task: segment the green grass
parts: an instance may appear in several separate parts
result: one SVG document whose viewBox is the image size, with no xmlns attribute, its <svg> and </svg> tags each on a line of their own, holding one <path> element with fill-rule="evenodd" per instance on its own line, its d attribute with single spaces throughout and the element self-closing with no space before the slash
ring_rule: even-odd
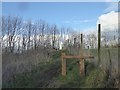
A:
<svg viewBox="0 0 120 90">
<path fill-rule="evenodd" d="M 106 75 L 103 71 L 98 68 L 92 70 L 89 74 L 90 75 L 84 76 L 79 75 L 78 71 L 75 67 L 73 70 L 73 71 L 70 72 L 69 70 L 66 77 L 60 76 L 58 78 L 57 82 L 61 82 L 60 88 L 104 88 L 106 83 Z"/>
<path fill-rule="evenodd" d="M 72 70 L 67 69 L 67 76 L 65 77 L 61 76 L 61 75 L 59 76 L 57 81 L 60 82 L 61 82 L 61 84 L 60 88 L 70 88 L 68 87 L 73 88 L 92 88 L 97 87 L 95 88 L 103 87 L 104 87 L 104 86 L 106 82 L 105 83 L 106 77 L 106 75 L 101 69 L 93 67 L 93 66 L 92 64 L 87 62 L 87 67 L 89 67 L 89 71 L 90 69 L 89 73 L 86 74 L 86 76 L 81 76 L 79 73 L 79 67 L 77 65 L 73 64 L 73 66 Z M 69 66 L 68 67 L 69 69 Z"/>
<path fill-rule="evenodd" d="M 75 66 L 75 68 L 74 66 L 72 70 L 67 70 L 68 72 L 67 71 L 67 75 L 68 76 L 64 77 L 60 75 L 58 78 L 59 82 L 61 82 L 60 88 L 65 88 L 63 87 L 68 88 L 72 86 L 73 87 L 79 87 L 80 81 L 80 77 L 79 70 L 77 66 Z"/>
<path fill-rule="evenodd" d="M 105 79 L 106 81 L 105 77 L 106 79 L 106 74 L 100 69 L 98 68 L 93 69 L 91 72 L 90 72 L 88 76 L 86 76 L 85 81 L 83 86 L 89 88 L 95 88 L 106 87 L 104 86 L 105 84 Z"/>
</svg>

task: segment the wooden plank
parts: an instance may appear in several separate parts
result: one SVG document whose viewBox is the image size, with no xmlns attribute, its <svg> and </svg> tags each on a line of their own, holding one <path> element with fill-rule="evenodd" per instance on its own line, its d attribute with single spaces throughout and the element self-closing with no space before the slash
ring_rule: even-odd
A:
<svg viewBox="0 0 120 90">
<path fill-rule="evenodd" d="M 94 56 L 64 56 L 62 57 L 68 59 L 72 58 L 81 59 L 85 59 L 94 58 Z"/>
<path fill-rule="evenodd" d="M 65 55 L 65 53 L 62 53 L 62 74 L 64 76 L 66 76 L 66 59 L 63 58 Z"/>
</svg>

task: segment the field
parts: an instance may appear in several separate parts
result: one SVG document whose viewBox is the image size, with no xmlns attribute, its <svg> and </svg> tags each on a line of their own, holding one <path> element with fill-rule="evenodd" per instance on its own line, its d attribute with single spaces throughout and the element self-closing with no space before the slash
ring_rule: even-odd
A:
<svg viewBox="0 0 120 90">
<path fill-rule="evenodd" d="M 1 16 L 1 31 L 0 29 L 1 35 L 0 40 L 2 55 L 1 53 L 2 58 L 2 62 L 0 66 L 2 66 L 2 77 L 0 81 L 2 81 L 2 88 L 8 89 L 11 88 L 91 88 L 89 89 L 98 88 L 120 88 L 120 81 L 119 83 L 120 75 L 118 66 L 120 45 L 119 40 L 119 34 L 118 16 L 119 12 L 118 7 L 119 7 L 117 2 L 108 2 L 112 0 L 105 0 L 105 2 L 95 3 L 91 2 L 72 2 L 68 0 L 67 2 L 6 2 L 2 2 L 2 8 L 3 12 Z"/>
<path fill-rule="evenodd" d="M 118 86 L 119 81 L 118 70 L 118 48 L 102 48 L 101 51 L 101 61 L 100 68 L 97 64 L 98 59 L 97 54 L 97 49 L 89 49 L 84 50 L 86 54 L 91 54 L 95 57 L 94 59 L 90 59 L 85 61 L 86 70 L 86 74 L 85 76 L 81 76 L 79 73 L 78 62 L 77 64 L 77 59 L 71 59 L 67 60 L 67 76 L 65 77 L 61 75 L 61 53 L 64 52 L 67 54 L 71 55 L 75 55 L 79 53 L 78 49 L 73 48 L 69 49 L 61 50 L 54 50 L 47 48 L 39 48 L 35 50 L 30 50 L 20 54 L 3 53 L 3 88 L 19 88 L 17 87 L 24 88 L 38 88 L 42 87 L 51 88 L 95 88 L 103 88 L 107 87 L 108 88 L 112 87 L 117 88 Z M 110 53 L 107 52 L 111 51 L 110 52 Z M 110 62 L 111 59 L 111 64 Z"/>
</svg>

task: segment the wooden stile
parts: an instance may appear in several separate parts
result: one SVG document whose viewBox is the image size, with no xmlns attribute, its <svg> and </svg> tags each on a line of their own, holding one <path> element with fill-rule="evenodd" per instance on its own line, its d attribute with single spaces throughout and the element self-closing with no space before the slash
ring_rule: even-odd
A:
<svg viewBox="0 0 120 90">
<path fill-rule="evenodd" d="M 85 75 L 85 64 L 84 63 L 85 59 L 95 58 L 93 56 L 89 55 L 83 55 L 83 48 L 82 50 L 83 42 L 83 38 L 81 33 L 81 41 L 80 54 L 79 56 L 68 56 L 64 54 L 66 53 L 62 53 L 62 75 L 65 76 L 66 76 L 66 59 L 73 58 L 79 59 L 79 70 L 81 71 L 79 71 L 81 75 Z"/>
</svg>

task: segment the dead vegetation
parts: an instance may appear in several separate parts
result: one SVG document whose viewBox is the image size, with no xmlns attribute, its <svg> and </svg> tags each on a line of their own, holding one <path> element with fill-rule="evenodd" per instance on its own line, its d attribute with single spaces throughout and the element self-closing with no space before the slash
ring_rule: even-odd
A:
<svg viewBox="0 0 120 90">
<path fill-rule="evenodd" d="M 93 61 L 87 60 L 85 64 L 86 70 L 86 76 L 84 77 L 80 76 L 78 67 L 77 60 L 68 60 L 67 69 L 67 77 L 65 78 L 61 76 L 61 54 L 62 52 L 66 52 L 66 54 L 70 54 L 70 51 L 66 50 L 62 51 L 58 51 L 46 48 L 39 48 L 35 50 L 30 50 L 23 53 L 25 54 L 17 54 L 3 53 L 3 87 L 14 87 L 12 88 L 19 87 L 24 87 L 28 88 L 36 87 L 38 88 L 43 87 L 47 87 L 52 88 L 50 87 L 57 88 L 68 88 L 72 87 L 79 88 L 85 87 L 83 88 L 95 88 L 93 87 L 102 88 L 113 88 L 113 87 L 117 88 L 119 83 L 119 79 L 117 65 L 116 67 L 117 61 L 117 57 L 115 62 L 116 53 L 117 55 L 116 49 L 118 48 L 112 49 L 114 48 L 110 49 L 112 66 L 113 66 L 110 72 L 108 72 L 109 66 L 109 56 L 107 52 L 107 49 L 103 49 L 101 50 L 102 52 L 101 56 L 102 60 L 101 62 L 102 64 L 102 69 L 97 68 L 96 63 L 93 62 L 97 60 L 97 56 Z M 91 49 L 90 51 L 95 57 L 96 55 L 97 50 L 93 49 Z M 49 55 L 47 54 L 50 53 Z M 103 64 L 106 63 L 108 64 Z"/>
<path fill-rule="evenodd" d="M 13 53 L 3 53 L 2 61 L 3 59 L 2 65 L 3 63 L 2 67 L 3 71 L 2 69 L 3 73 L 2 71 L 3 79 L 3 85 L 7 83 L 11 83 L 16 76 L 20 74 L 27 73 L 31 72 L 33 68 L 37 67 L 39 64 L 39 63 L 43 63 L 50 62 L 51 60 L 51 55 L 48 55 L 48 53 L 52 53 L 54 51 L 44 48 L 45 47 L 41 47 L 41 48 L 36 49 L 38 50 L 29 50 L 25 52 L 20 54 L 16 53 L 15 54 Z"/>
</svg>

